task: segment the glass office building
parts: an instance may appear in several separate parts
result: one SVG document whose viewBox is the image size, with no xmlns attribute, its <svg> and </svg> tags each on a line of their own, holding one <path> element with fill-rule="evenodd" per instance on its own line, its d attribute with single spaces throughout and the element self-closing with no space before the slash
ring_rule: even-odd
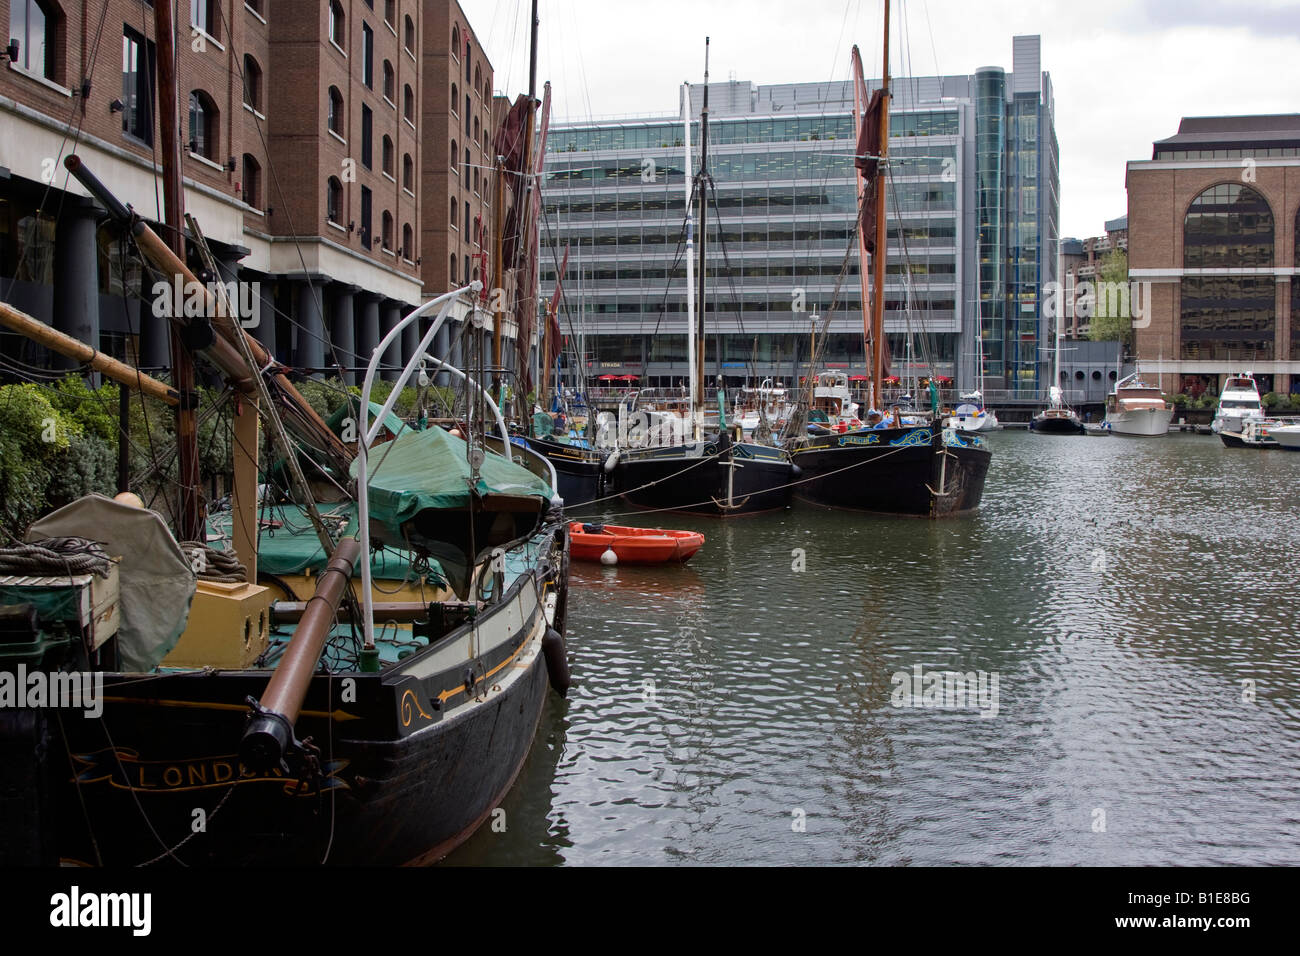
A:
<svg viewBox="0 0 1300 956">
<path fill-rule="evenodd" d="M 1038 70 L 1037 37 L 1016 38 L 1014 71 L 980 70 L 977 75 L 894 79 L 891 109 L 887 212 L 888 252 L 884 295 L 893 374 L 905 377 L 911 369 L 952 377 L 960 388 L 974 387 L 981 338 L 984 347 L 986 388 L 1038 389 L 1042 355 L 1041 284 L 1054 278 L 1057 205 L 1055 144 L 1049 78 Z M 814 324 L 831 323 L 822 365 L 865 373 L 862 304 L 855 232 L 854 126 L 849 82 L 760 86 L 734 81 L 710 85 L 707 216 L 706 375 L 724 375 L 731 384 L 770 377 L 794 384 L 806 372 Z M 682 88 L 675 115 L 550 126 L 543 186 L 542 295 L 550 295 L 566 246 L 569 255 L 560 323 L 585 377 L 634 377 L 644 385 L 676 384 L 687 377 L 685 230 L 688 177 L 699 167 L 701 87 Z M 692 157 L 685 157 L 680 96 L 690 98 Z"/>
</svg>

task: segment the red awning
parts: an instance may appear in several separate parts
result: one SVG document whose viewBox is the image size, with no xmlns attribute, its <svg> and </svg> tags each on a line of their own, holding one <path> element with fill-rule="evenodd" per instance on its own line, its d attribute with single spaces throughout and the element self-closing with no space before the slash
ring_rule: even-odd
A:
<svg viewBox="0 0 1300 956">
<path fill-rule="evenodd" d="M 626 375 L 619 376 L 619 380 L 626 381 L 635 381 L 639 380 L 639 376 L 630 374 L 624 374 Z"/>
<path fill-rule="evenodd" d="M 869 380 L 867 375 L 853 375 L 848 377 L 848 381 L 865 381 Z"/>
<path fill-rule="evenodd" d="M 615 381 L 619 380 L 618 377 L 610 374 L 599 376 L 599 381 Z"/>
</svg>

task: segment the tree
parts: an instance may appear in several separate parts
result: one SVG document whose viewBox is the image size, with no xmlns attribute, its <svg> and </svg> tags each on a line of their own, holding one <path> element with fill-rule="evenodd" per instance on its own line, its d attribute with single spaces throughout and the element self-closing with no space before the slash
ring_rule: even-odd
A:
<svg viewBox="0 0 1300 956">
<path fill-rule="evenodd" d="M 1132 329 L 1131 306 L 1128 292 L 1129 288 L 1127 255 L 1124 250 L 1114 249 L 1100 261 L 1094 295 L 1093 316 L 1090 322 L 1089 337 L 1091 341 L 1121 341 L 1126 350 L 1132 346 Z"/>
</svg>

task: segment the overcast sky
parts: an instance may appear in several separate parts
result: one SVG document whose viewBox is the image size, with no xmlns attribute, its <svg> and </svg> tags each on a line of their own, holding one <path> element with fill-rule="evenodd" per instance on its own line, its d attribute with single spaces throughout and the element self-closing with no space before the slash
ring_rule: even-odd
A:
<svg viewBox="0 0 1300 956">
<path fill-rule="evenodd" d="M 1060 157 L 1063 236 L 1099 235 L 1105 220 L 1126 214 L 1125 162 L 1151 158 L 1151 141 L 1175 134 L 1181 116 L 1300 112 L 1300 0 L 1068 0 L 894 0 L 891 17 L 891 72 L 896 75 L 968 74 L 987 64 L 1011 70 L 1013 35 L 1042 35 L 1042 67 L 1053 78 Z M 848 79 L 850 46 L 860 44 L 869 78 L 881 72 L 881 0 L 540 0 L 538 87 L 551 80 L 555 118 L 572 119 L 676 111 L 679 83 L 702 81 L 704 36 L 711 36 L 710 80 L 734 78 L 760 84 Z M 527 91 L 529 0 L 460 0 L 473 28 L 487 47 L 500 91 Z"/>
</svg>

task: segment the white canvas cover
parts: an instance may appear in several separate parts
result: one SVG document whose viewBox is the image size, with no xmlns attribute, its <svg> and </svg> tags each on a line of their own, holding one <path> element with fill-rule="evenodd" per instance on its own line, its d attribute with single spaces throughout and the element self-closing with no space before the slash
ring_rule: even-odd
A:
<svg viewBox="0 0 1300 956">
<path fill-rule="evenodd" d="M 28 542 L 51 537 L 78 536 L 102 542 L 110 555 L 120 556 L 121 620 L 118 639 L 123 671 L 144 672 L 153 670 L 177 642 L 186 625 L 196 586 L 196 575 L 164 521 L 156 512 L 123 504 L 102 495 L 92 494 L 66 505 L 32 524 L 26 537 Z"/>
</svg>

